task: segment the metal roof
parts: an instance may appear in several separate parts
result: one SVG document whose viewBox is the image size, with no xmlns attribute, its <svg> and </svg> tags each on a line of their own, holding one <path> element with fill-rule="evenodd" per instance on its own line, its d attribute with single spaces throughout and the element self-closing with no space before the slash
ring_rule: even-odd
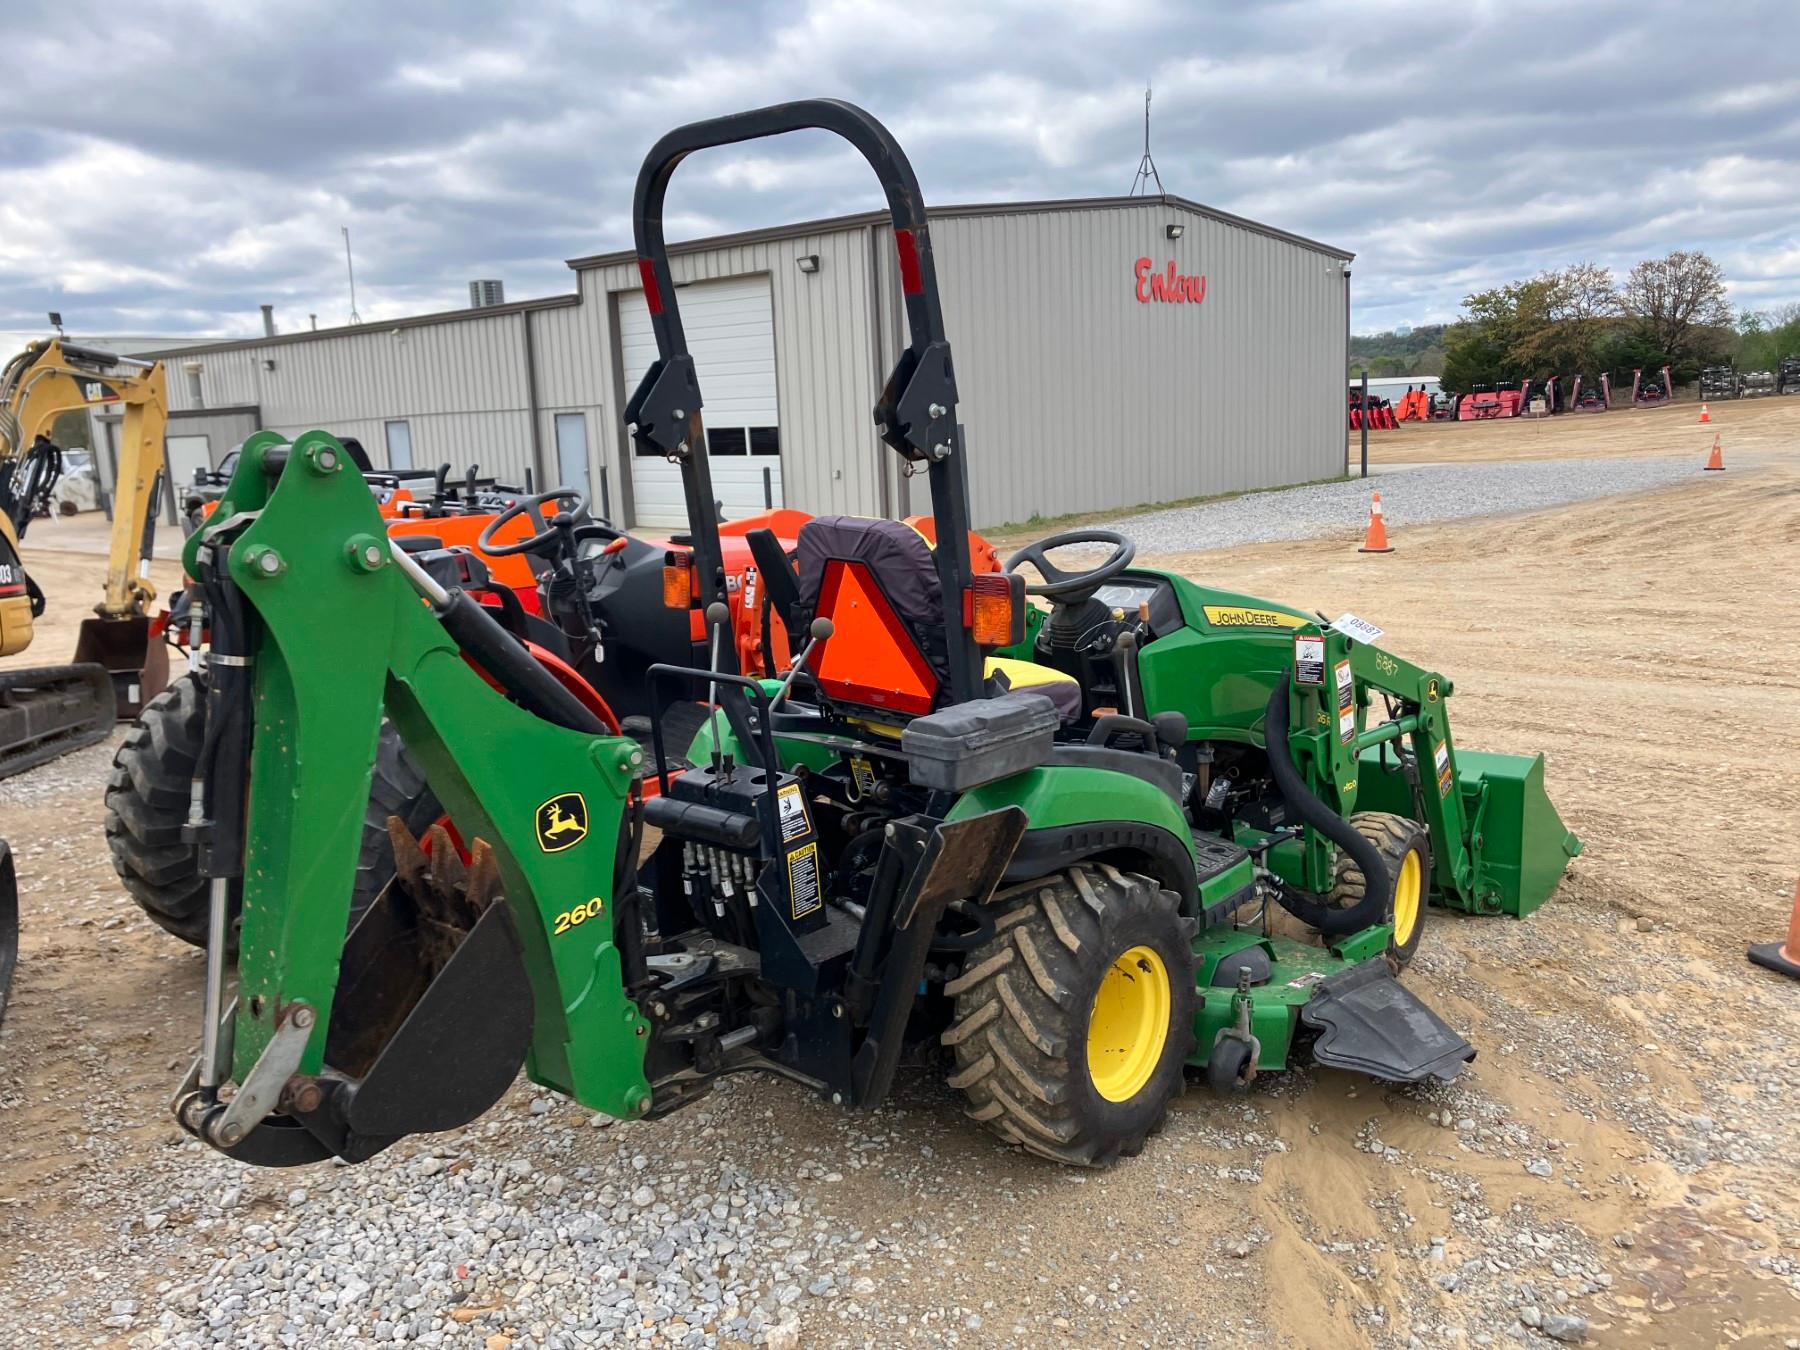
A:
<svg viewBox="0 0 1800 1350">
<path fill-rule="evenodd" d="M 1130 208 L 1155 203 L 1306 248 L 1346 261 L 1354 260 L 1355 253 L 1287 231 L 1212 208 L 1176 195 L 1112 197 L 954 205 L 927 209 L 929 218 L 979 217 Z M 670 243 L 668 253 L 680 255 L 890 222 L 886 211 L 870 211 Z M 635 250 L 627 249 L 569 259 L 568 266 L 579 271 L 635 262 Z"/>
<path fill-rule="evenodd" d="M 198 354 L 284 345 L 331 336 L 378 333 L 387 331 L 511 315 L 529 311 L 559 308 L 580 304 L 579 293 L 510 302 L 502 305 L 434 312 L 428 314 L 292 332 L 221 341 L 202 341 L 195 344 L 137 353 L 141 357 L 167 359 Z"/>
</svg>

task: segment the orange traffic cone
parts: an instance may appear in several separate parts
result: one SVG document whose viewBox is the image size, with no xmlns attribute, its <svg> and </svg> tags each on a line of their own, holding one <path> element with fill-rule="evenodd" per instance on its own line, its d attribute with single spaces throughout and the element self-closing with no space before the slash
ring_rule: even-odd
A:
<svg viewBox="0 0 1800 1350">
<path fill-rule="evenodd" d="M 1797 886 L 1787 939 L 1783 944 L 1772 943 L 1753 945 L 1748 950 L 1748 958 L 1752 963 L 1795 978 L 1800 978 L 1800 885 Z"/>
<path fill-rule="evenodd" d="M 1715 439 L 1708 462 L 1704 465 L 1704 469 L 1708 471 L 1723 471 L 1725 467 L 1722 458 L 1722 452 L 1719 435 L 1715 433 Z"/>
<path fill-rule="evenodd" d="M 1390 553 L 1394 551 L 1387 538 L 1380 492 L 1374 492 L 1364 545 L 1359 548 L 1359 552 L 1370 553 Z"/>
<path fill-rule="evenodd" d="M 1703 401 L 1698 421 L 1702 424 L 1710 423 L 1710 413 L 1707 404 Z"/>
</svg>

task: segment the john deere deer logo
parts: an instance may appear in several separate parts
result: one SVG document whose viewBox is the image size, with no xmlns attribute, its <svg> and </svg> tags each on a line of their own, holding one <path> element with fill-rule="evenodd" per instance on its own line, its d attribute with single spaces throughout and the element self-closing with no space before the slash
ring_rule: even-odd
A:
<svg viewBox="0 0 1800 1350">
<path fill-rule="evenodd" d="M 536 813 L 536 832 L 540 848 L 547 853 L 562 851 L 580 842 L 588 831 L 588 814 L 584 798 L 578 792 L 562 793 L 539 806 Z"/>
</svg>

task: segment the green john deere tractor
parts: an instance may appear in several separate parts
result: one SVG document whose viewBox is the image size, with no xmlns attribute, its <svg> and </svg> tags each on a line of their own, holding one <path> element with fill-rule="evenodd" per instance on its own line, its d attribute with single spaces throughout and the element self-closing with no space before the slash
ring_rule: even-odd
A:
<svg viewBox="0 0 1800 1350">
<path fill-rule="evenodd" d="M 698 735 L 652 721 L 650 750 L 616 733 L 468 593 L 468 554 L 397 551 L 339 443 L 325 433 L 251 438 L 214 518 L 187 547 L 210 617 L 207 737 L 192 826 L 213 899 L 202 1050 L 174 1105 L 183 1127 L 229 1155 L 270 1166 L 368 1157 L 407 1133 L 458 1127 L 488 1109 L 524 1066 L 531 1079 L 620 1118 L 661 1116 L 703 1095 L 722 1074 L 765 1069 L 854 1108 L 883 1101 L 902 1062 L 942 1069 L 975 1118 L 1038 1155 L 1098 1165 L 1139 1150 L 1194 1067 L 1227 1091 L 1288 1062 L 1303 1041 L 1316 1060 L 1403 1082 L 1454 1076 L 1474 1050 L 1395 979 L 1419 947 L 1429 906 L 1525 916 L 1547 899 L 1578 845 L 1544 795 L 1542 759 L 1458 752 L 1446 718 L 1451 682 L 1387 653 L 1360 628 L 1138 567 L 1124 537 L 1096 531 L 1045 539 L 993 573 L 971 568 L 966 474 L 926 213 L 911 167 L 885 127 L 849 104 L 810 100 L 695 124 L 666 135 L 646 158 L 633 202 L 637 251 L 660 354 L 626 409 L 640 448 L 680 463 L 692 527 L 692 550 L 669 556 L 664 601 L 699 615 L 712 639 L 707 665 L 651 667 L 649 707 L 696 698 L 710 711 Z M 693 151 L 806 128 L 837 132 L 866 156 L 887 194 L 911 341 L 874 409 L 881 439 L 929 479 L 932 528 L 844 517 L 811 519 L 790 556 L 771 534 L 750 537 L 769 600 L 794 638 L 794 667 L 781 683 L 736 672 L 696 374 L 662 237 L 662 200 L 675 166 Z M 364 813 L 383 715 L 391 720 L 449 815 L 421 839 L 392 821 L 396 878 L 345 934 Z M 227 971 L 229 893 L 240 878 L 243 914 L 234 992 Z M 1068 543 L 1106 550 L 1075 570 L 1051 556 Z"/>
</svg>

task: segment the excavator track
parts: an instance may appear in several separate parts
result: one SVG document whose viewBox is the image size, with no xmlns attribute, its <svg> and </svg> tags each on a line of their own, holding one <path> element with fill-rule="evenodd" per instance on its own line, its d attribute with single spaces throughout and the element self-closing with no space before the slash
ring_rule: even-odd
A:
<svg viewBox="0 0 1800 1350">
<path fill-rule="evenodd" d="M 0 780 L 106 738 L 115 723 L 115 696 L 111 677 L 101 664 L 86 663 L 0 672 Z"/>
</svg>

